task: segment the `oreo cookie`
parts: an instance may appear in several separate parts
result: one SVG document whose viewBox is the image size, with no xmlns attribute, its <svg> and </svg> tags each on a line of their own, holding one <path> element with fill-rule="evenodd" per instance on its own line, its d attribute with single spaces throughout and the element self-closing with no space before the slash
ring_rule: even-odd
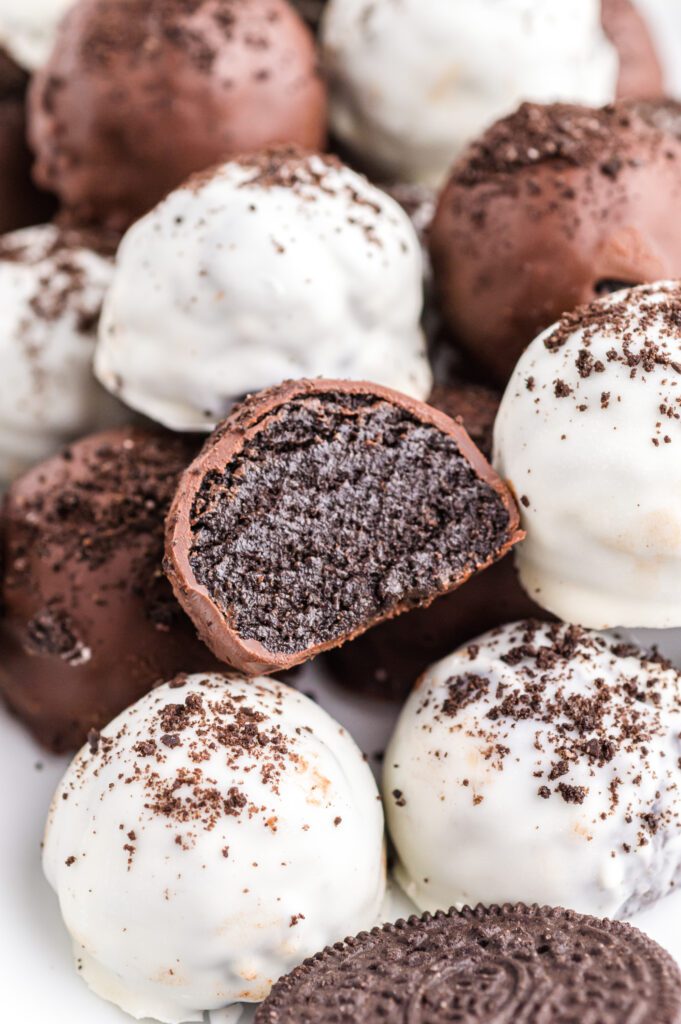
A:
<svg viewBox="0 0 681 1024">
<path fill-rule="evenodd" d="M 439 1024 L 655 1024 L 678 1024 L 681 1020 L 681 973 L 670 955 L 636 929 L 624 923 L 598 919 L 561 909 L 507 905 L 427 914 L 378 928 L 326 949 L 279 981 L 255 1015 L 255 1024 Z"/>
</svg>

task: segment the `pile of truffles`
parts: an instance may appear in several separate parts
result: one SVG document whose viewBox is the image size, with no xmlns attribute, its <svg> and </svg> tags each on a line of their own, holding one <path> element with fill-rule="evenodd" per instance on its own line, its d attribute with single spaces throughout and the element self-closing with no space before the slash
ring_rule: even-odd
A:
<svg viewBox="0 0 681 1024">
<path fill-rule="evenodd" d="M 669 955 L 622 920 L 667 895 L 681 882 L 681 670 L 626 630 L 681 628 L 681 103 L 665 95 L 664 72 L 642 13 L 628 0 L 80 0 L 0 2 L 0 486 L 0 698 L 47 755 L 72 755 L 49 812 L 42 857 L 83 979 L 93 992 L 137 1018 L 184 1024 L 219 1010 L 231 1024 L 250 1002 L 258 1024 L 506 1024 L 510 1023 L 681 1024 L 681 974 Z M 376 699 L 397 721 L 376 785 L 368 755 L 322 706 L 330 694 L 336 709 Z M 423 915 L 389 923 L 388 882 Z"/>
</svg>

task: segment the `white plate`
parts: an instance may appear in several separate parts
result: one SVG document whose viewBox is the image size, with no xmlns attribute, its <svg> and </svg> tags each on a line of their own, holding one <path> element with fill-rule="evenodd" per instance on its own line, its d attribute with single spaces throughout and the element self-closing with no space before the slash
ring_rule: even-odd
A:
<svg viewBox="0 0 681 1024">
<path fill-rule="evenodd" d="M 40 846 L 43 823 L 52 794 L 68 760 L 45 755 L 28 737 L 22 728 L 0 708 L 0 782 L 5 810 L 5 827 L 0 834 L 0 909 L 2 916 L 0 935 L 1 1022 L 17 1024 L 130 1024 L 131 1018 L 92 995 L 76 973 L 71 956 L 70 944 L 61 923 L 55 896 L 43 878 L 40 865 Z M 394 705 L 351 695 L 323 678 L 316 666 L 309 666 L 295 683 L 302 691 L 314 694 L 321 704 L 349 730 L 377 769 L 398 710 Z M 634 918 L 633 922 L 668 949 L 681 964 L 681 929 L 677 928 L 681 910 L 681 891 Z M 660 648 L 681 666 L 681 632 L 653 635 Z M 391 893 L 385 912 L 386 919 L 393 919 L 411 912 L 408 901 L 398 893 Z M 232 1024 L 233 1015 L 214 1014 L 211 1024 Z M 250 1012 L 238 1024 L 247 1024 Z M 638 636 L 650 641 L 651 633 Z"/>
</svg>

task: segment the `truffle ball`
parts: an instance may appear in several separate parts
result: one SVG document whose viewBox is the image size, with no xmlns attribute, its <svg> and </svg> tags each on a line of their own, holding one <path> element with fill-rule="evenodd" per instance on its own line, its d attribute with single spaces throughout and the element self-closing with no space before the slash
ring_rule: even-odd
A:
<svg viewBox="0 0 681 1024">
<path fill-rule="evenodd" d="M 375 381 L 422 399 L 429 393 L 432 381 L 419 320 L 422 308 L 422 260 L 418 238 L 406 214 L 393 200 L 335 159 L 281 148 L 241 159 L 194 178 L 172 194 L 126 234 L 119 251 L 116 272 L 102 320 L 95 366 L 100 381 L 130 406 L 175 430 L 210 430 L 223 418 L 237 399 L 286 379 L 321 376 Z"/>
<path fill-rule="evenodd" d="M 661 98 L 665 92 L 662 68 L 646 19 L 631 0 L 602 0 L 602 20 L 604 31 L 617 50 L 620 64 L 617 96 L 623 98 Z"/>
<path fill-rule="evenodd" d="M 37 182 L 56 193 L 74 221 L 102 223 L 124 229 L 190 175 L 230 156 L 278 142 L 291 142 L 312 148 L 320 147 L 325 139 L 326 93 L 318 69 L 313 35 L 286 0 L 152 0 L 79 0 L 62 23 L 50 60 L 33 80 L 30 109 L 30 136 L 36 155 L 34 175 Z"/>
<path fill-rule="evenodd" d="M 100 727 L 162 679 L 183 670 L 202 670 L 216 665 L 175 600 L 162 571 L 164 517 L 178 477 L 193 455 L 194 445 L 180 437 L 134 428 L 120 428 L 81 440 L 15 482 L 7 495 L 2 520 L 2 561 L 4 565 L 1 598 L 4 613 L 0 621 L 0 692 L 41 743 L 58 751 L 78 748 L 91 728 Z"/>
<path fill-rule="evenodd" d="M 614 289 L 681 275 L 681 241 L 674 210 L 681 210 L 681 105 L 670 102 L 659 104 L 622 104 L 598 110 L 585 107 L 525 104 L 482 136 L 457 164 L 441 197 L 430 235 L 436 287 L 444 315 L 457 341 L 500 382 L 505 384 L 526 344 L 567 310 Z"/>
<path fill-rule="evenodd" d="M 442 907 L 516 902 L 565 907 L 600 916 L 625 917 L 666 894 L 681 880 L 681 676 L 662 662 L 619 640 L 575 627 L 520 622 L 492 632 L 433 666 L 410 696 L 385 756 L 384 795 L 389 828 L 399 856 L 397 878 L 420 909 L 435 911 Z"/>
<path fill-rule="evenodd" d="M 31 72 L 43 66 L 47 61 L 53 48 L 59 23 L 69 9 L 74 6 L 75 0 L 7 0 L 0 0 L 0 46 L 23 68 Z"/>
<path fill-rule="evenodd" d="M 522 540 L 515 501 L 460 425 L 424 403 L 371 383 L 318 380 L 291 381 L 251 397 L 223 422 L 182 477 L 167 520 L 165 569 L 178 599 L 215 655 L 249 676 L 285 671 L 361 634 L 375 624 L 431 602 L 465 584 L 474 573 L 485 570 Z"/>
<path fill-rule="evenodd" d="M 157 688 L 120 716 L 77 755 L 55 796 L 45 832 L 44 872 L 57 893 L 82 977 L 93 990 L 137 1018 L 150 1016 L 165 1022 L 203 1021 L 202 1011 L 265 998 L 277 978 L 323 947 L 376 923 L 385 886 L 382 809 L 370 770 L 351 737 L 314 702 L 277 681 L 189 675 Z"/>
<path fill-rule="evenodd" d="M 681 288 L 678 283 L 660 283 L 619 293 L 570 313 L 531 344 L 518 365 L 504 396 L 495 427 L 495 462 L 501 476 L 509 482 L 520 501 L 521 519 L 528 536 L 516 555 L 521 580 L 528 593 L 542 606 L 566 621 L 594 628 L 627 627 L 681 627 Z"/>
<path fill-rule="evenodd" d="M 339 140 L 376 173 L 388 179 L 441 182 L 456 156 L 479 132 L 527 98 L 541 103 L 561 100 L 599 105 L 614 100 L 618 69 L 618 57 L 600 25 L 600 0 L 541 0 L 400 0 L 330 0 L 322 25 L 323 54 L 330 82 L 332 127 Z"/>
<path fill-rule="evenodd" d="M 0 378 L 0 483 L 11 479 L 37 461 L 48 456 L 74 438 L 95 429 L 121 422 L 125 411 L 98 385 L 91 369 L 102 299 L 113 274 L 113 262 L 108 254 L 88 247 L 109 241 L 100 236 L 85 237 L 61 231 L 52 225 L 39 225 L 0 237 L 0 357 L 3 369 Z"/>
</svg>

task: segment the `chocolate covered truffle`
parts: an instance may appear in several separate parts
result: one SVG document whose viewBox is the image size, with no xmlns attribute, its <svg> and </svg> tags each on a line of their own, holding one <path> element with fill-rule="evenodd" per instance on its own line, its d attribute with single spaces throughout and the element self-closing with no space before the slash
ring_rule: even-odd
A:
<svg viewBox="0 0 681 1024">
<path fill-rule="evenodd" d="M 132 0 L 79 0 L 61 24 L 50 60 L 32 81 L 29 134 L 36 154 L 35 180 L 56 193 L 73 220 L 104 223 L 123 229 L 193 173 L 234 155 L 278 142 L 292 142 L 311 148 L 321 147 L 325 139 L 326 91 L 319 74 L 313 34 L 286 0 Z"/>
<path fill-rule="evenodd" d="M 626 290 L 576 310 L 537 338 L 522 357 L 507 388 L 495 426 L 495 465 L 517 494 L 528 541 L 518 550 L 517 562 L 524 587 L 537 602 L 562 619 L 594 628 L 627 627 L 671 628 L 681 626 L 681 285 L 676 281 Z"/>
<path fill-rule="evenodd" d="M 118 424 L 130 415 L 98 385 L 91 368 L 102 300 L 114 273 L 109 237 L 99 233 L 84 234 L 60 230 L 52 225 L 38 225 L 0 237 L 0 358 L 3 370 L 0 380 L 0 486 L 73 439 L 91 431 Z"/>
<path fill-rule="evenodd" d="M 425 181 L 439 186 L 462 149 L 481 131 L 526 99 L 542 102 L 562 101 L 600 105 L 615 99 L 618 68 L 617 52 L 602 30 L 600 0 L 428 0 L 329 0 L 322 24 L 323 57 L 330 84 L 332 130 L 342 144 L 377 177 L 387 181 Z"/>
<path fill-rule="evenodd" d="M 670 954 L 633 927 L 556 908 L 509 905 L 445 911 L 383 926 L 322 951 L 277 983 L 267 1001 L 256 1011 L 255 1024 L 337 1024 L 341 1021 L 381 1024 L 565 1024 L 572 1022 L 607 1024 L 679 1024 L 681 1020 L 681 974 Z"/>
<path fill-rule="evenodd" d="M 159 681 L 181 670 L 200 670 L 216 665 L 175 600 L 162 571 L 163 521 L 177 478 L 194 453 L 192 443 L 171 435 L 133 428 L 120 428 L 81 440 L 17 480 L 8 492 L 2 518 L 3 615 L 0 619 L 0 692 L 41 743 L 57 751 L 78 748 L 91 729 L 99 728 Z"/>
<path fill-rule="evenodd" d="M 335 158 L 282 147 L 234 160 L 195 177 L 175 191 L 128 232 L 119 249 L 116 272 L 102 320 L 95 368 L 101 383 L 130 406 L 174 430 L 211 430 L 248 394 L 290 378 L 325 377 L 376 381 L 424 400 L 433 386 L 420 319 L 423 303 L 423 263 L 418 239 L 407 215 L 393 199 Z"/>
<path fill-rule="evenodd" d="M 381 803 L 370 768 L 349 734 L 312 700 L 274 680 L 247 680 L 215 674 L 183 675 L 149 693 L 89 741 L 70 766 L 53 800 L 44 841 L 44 870 L 57 895 L 81 976 L 94 991 L 138 1018 L 173 1022 L 204 1021 L 204 1011 L 264 999 L 276 979 L 323 946 L 376 923 L 385 890 L 384 824 Z"/>
<path fill-rule="evenodd" d="M 365 631 L 372 625 L 455 589 L 475 572 L 497 560 L 518 541 L 517 512 L 512 497 L 460 425 L 433 408 L 374 384 L 319 380 L 291 382 L 253 397 L 233 413 L 207 442 L 201 454 L 183 476 L 168 519 L 166 569 L 178 597 L 213 652 L 248 675 L 290 668 Z"/>
<path fill-rule="evenodd" d="M 432 666 L 408 699 L 385 755 L 383 787 L 389 830 L 398 854 L 397 880 L 420 909 L 434 911 L 444 906 L 516 902 L 561 905 L 598 916 L 625 917 L 674 890 L 681 876 L 681 675 L 658 658 L 619 638 L 560 624 L 522 622 L 493 631 Z"/>
<path fill-rule="evenodd" d="M 649 99 L 662 97 L 665 93 L 662 69 L 651 34 L 644 16 L 637 8 L 632 0 L 602 0 L 602 18 L 603 28 L 617 50 L 619 59 L 619 74 L 617 92 L 619 98 Z"/>
<path fill-rule="evenodd" d="M 443 192 L 430 235 L 436 285 L 444 315 L 457 341 L 502 384 L 508 379 L 524 347 L 565 311 L 619 287 L 681 275 L 681 242 L 674 211 L 681 208 L 681 105 L 668 102 L 659 104 L 622 104 L 598 110 L 576 106 L 524 104 L 516 113 L 492 126 L 457 164 Z"/>
</svg>

